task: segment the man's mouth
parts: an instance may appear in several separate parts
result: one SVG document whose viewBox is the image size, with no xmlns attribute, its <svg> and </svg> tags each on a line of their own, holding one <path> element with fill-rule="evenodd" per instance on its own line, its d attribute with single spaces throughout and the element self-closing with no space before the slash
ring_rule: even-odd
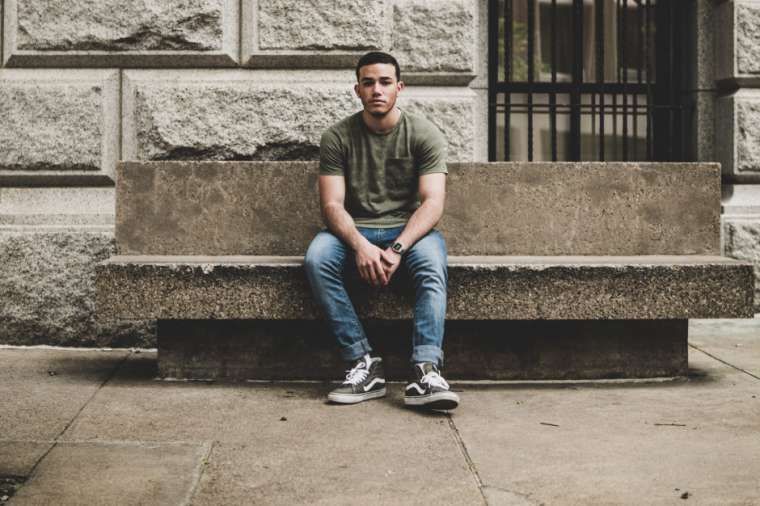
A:
<svg viewBox="0 0 760 506">
<path fill-rule="evenodd" d="M 384 101 L 380 100 L 371 100 L 370 103 L 376 105 L 380 105 L 384 103 Z"/>
</svg>

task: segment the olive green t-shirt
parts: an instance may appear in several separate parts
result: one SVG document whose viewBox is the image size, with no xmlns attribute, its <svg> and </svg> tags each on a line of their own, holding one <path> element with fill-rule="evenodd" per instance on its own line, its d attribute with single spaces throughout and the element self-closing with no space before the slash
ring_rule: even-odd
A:
<svg viewBox="0 0 760 506">
<path fill-rule="evenodd" d="M 420 205 L 418 189 L 419 176 L 432 173 L 447 173 L 445 141 L 442 134 L 434 124 L 416 115 L 402 111 L 399 120 L 392 130 L 383 134 L 374 133 L 364 123 L 361 112 L 352 115 L 328 128 L 321 137 L 319 175 L 339 175 L 345 177 L 346 191 L 344 206 L 353 219 L 357 227 L 374 228 L 391 228 L 404 226 Z"/>
</svg>

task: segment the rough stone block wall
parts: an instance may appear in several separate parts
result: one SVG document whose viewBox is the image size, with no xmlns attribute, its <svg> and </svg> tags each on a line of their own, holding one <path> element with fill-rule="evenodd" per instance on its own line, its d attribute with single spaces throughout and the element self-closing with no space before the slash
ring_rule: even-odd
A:
<svg viewBox="0 0 760 506">
<path fill-rule="evenodd" d="M 114 187 L 5 187 L 0 189 L 0 255 L 3 267 L 0 276 L 0 344 L 52 344 L 66 346 L 154 346 L 155 324 L 148 321 L 117 321 L 97 318 L 94 306 L 94 265 L 114 254 Z"/>
<path fill-rule="evenodd" d="M 31 184 L 44 179 L 46 184 L 112 184 L 119 153 L 119 72 L 114 70 L 5 69 L 0 70 L 0 115 L 3 119 L 0 129 L 0 184 Z"/>
<path fill-rule="evenodd" d="M 388 2 L 375 0 L 265 0 L 259 2 L 257 25 L 259 36 L 258 47 L 263 50 L 307 51 L 312 50 L 339 50 L 362 51 L 379 50 L 387 46 L 390 28 L 386 14 Z"/>
<path fill-rule="evenodd" d="M 754 0 L 736 0 L 722 3 L 716 8 L 715 15 L 716 79 L 722 85 L 757 86 L 760 82 L 760 12 L 760 3 Z"/>
<path fill-rule="evenodd" d="M 724 218 L 724 241 L 725 255 L 734 258 L 751 262 L 755 264 L 756 283 L 755 284 L 755 306 L 757 311 L 760 312 L 760 215 L 750 218 L 744 218 L 728 217 Z"/>
<path fill-rule="evenodd" d="M 36 227 L 25 229 L 20 227 L 12 230 L 0 229 L 0 256 L 4 264 L 0 295 L 3 302 L 0 314 L 0 343 L 27 345 L 45 344 L 62 346 L 155 347 L 155 323 L 151 321 L 105 320 L 96 318 L 94 304 L 94 270 L 96 263 L 111 257 L 114 251 L 113 229 L 94 230 L 82 229 L 61 230 Z"/>
<path fill-rule="evenodd" d="M 747 184 L 745 185 L 724 185 L 722 201 L 722 250 L 724 255 L 730 257 L 755 263 L 756 282 L 755 301 L 755 308 L 760 312 L 760 185 Z"/>
<path fill-rule="evenodd" d="M 138 0 L 114 1 L 84 0 L 5 0 L 4 64 L 11 67 L 148 66 L 166 67 L 205 66 L 228 66 L 237 64 L 239 49 L 239 0 L 168 0 L 156 1 Z"/>
<path fill-rule="evenodd" d="M 715 159 L 722 164 L 724 180 L 723 225 L 723 243 L 725 255 L 755 263 L 757 276 L 756 306 L 760 312 L 760 195 L 760 108 L 760 3 L 753 0 L 735 0 L 718 4 L 715 8 L 714 26 L 715 68 L 714 78 L 718 88 L 715 103 Z"/>
<path fill-rule="evenodd" d="M 453 0 L 446 2 L 440 2 L 433 0 L 398 0 L 393 7 L 393 47 L 400 64 L 412 71 L 441 72 L 475 72 L 475 58 L 473 50 L 475 42 L 474 24 L 475 14 L 475 6 L 470 0 Z"/>
<path fill-rule="evenodd" d="M 332 124 L 361 108 L 353 92 L 352 86 L 355 79 L 351 72 L 307 71 L 223 71 L 174 71 L 168 80 L 165 72 L 125 71 L 124 102 L 124 160 L 292 160 L 317 159 L 321 134 Z"/>
<path fill-rule="evenodd" d="M 716 103 L 716 138 L 717 142 L 716 151 L 719 158 L 722 162 L 724 176 L 730 181 L 742 183 L 760 183 L 760 88 L 742 88 L 719 98 Z"/>
<path fill-rule="evenodd" d="M 0 313 L 0 344 L 50 344 L 79 346 L 154 346 L 155 322 L 122 322 L 99 320 L 94 313 L 93 264 L 113 254 L 115 165 L 121 160 L 316 160 L 321 133 L 328 125 L 361 108 L 353 92 L 354 68 L 360 56 L 370 50 L 382 50 L 397 55 L 407 87 L 400 105 L 433 121 L 447 137 L 450 161 L 484 160 L 485 97 L 481 91 L 485 74 L 484 45 L 475 36 L 484 26 L 484 0 L 0 0 L 0 119 Z"/>
</svg>

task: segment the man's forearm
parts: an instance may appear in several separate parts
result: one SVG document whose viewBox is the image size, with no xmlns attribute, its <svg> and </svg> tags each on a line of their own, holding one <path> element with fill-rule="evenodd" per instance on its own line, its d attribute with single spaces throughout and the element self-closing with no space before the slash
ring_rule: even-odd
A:
<svg viewBox="0 0 760 506">
<path fill-rule="evenodd" d="M 421 205 L 410 218 L 403 232 L 396 240 L 402 244 L 407 251 L 421 238 L 433 229 L 440 219 L 443 212 L 443 202 L 431 198 L 426 200 Z"/>
<path fill-rule="evenodd" d="M 332 232 L 351 247 L 356 252 L 359 247 L 366 240 L 358 231 L 353 220 L 343 206 L 337 205 L 328 205 L 322 207 L 322 215 L 323 221 L 328 228 Z"/>
</svg>

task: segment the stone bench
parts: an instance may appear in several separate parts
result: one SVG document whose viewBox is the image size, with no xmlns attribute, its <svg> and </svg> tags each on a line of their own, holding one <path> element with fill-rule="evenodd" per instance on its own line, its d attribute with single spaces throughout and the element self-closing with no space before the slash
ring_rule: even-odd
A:
<svg viewBox="0 0 760 506">
<path fill-rule="evenodd" d="M 527 163 L 450 164 L 445 215 L 437 229 L 443 233 L 449 248 L 448 321 L 444 343 L 446 375 L 451 378 L 530 379 L 673 376 L 687 373 L 687 323 L 690 318 L 748 318 L 753 316 L 753 265 L 720 257 L 720 168 L 717 164 Z M 318 210 L 317 165 L 309 162 L 127 162 L 119 164 L 116 207 L 116 255 L 96 268 L 97 313 L 103 318 L 158 319 L 159 370 L 165 377 L 248 379 L 335 379 L 341 366 L 333 343 L 312 299 L 301 263 L 308 244 L 322 227 Z M 374 347 L 386 360 L 389 378 L 405 378 L 410 345 L 411 291 L 405 276 L 397 275 L 389 287 L 378 289 L 363 283 L 355 272 L 348 274 L 347 287 Z"/>
</svg>

